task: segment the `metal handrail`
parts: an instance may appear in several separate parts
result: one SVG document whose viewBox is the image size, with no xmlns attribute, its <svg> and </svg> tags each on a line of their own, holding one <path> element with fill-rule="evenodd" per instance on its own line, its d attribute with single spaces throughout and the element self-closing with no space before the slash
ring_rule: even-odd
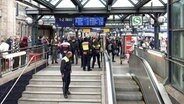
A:
<svg viewBox="0 0 184 104">
<path fill-rule="evenodd" d="M 27 64 L 22 71 L 12 86 L 6 95 L 1 102 L 1 104 L 3 104 L 6 99 L 15 86 L 19 80 L 21 76 L 22 76 L 26 69 L 34 58 L 35 57 L 38 55 L 35 55 L 32 57 L 31 58 Z M 36 65 L 36 62 L 35 63 Z"/>
<path fill-rule="evenodd" d="M 137 54 L 137 50 L 133 51 L 136 52 L 130 56 L 130 66 L 132 65 L 131 71 L 138 80 L 137 81 L 141 83 L 142 83 L 142 84 L 139 84 L 145 88 L 144 86 L 148 86 L 149 84 L 149 89 L 146 88 L 145 91 L 146 92 L 148 92 L 144 94 L 146 94 L 152 92 L 153 95 L 154 93 L 154 97 L 150 98 L 150 95 L 148 99 L 145 98 L 146 101 L 152 101 L 157 100 L 158 104 L 172 104 L 165 90 L 163 85 L 158 83 L 158 82 L 155 75 L 154 74 L 153 69 L 152 71 L 151 67 L 147 61 L 143 58 L 138 56 Z M 147 82 L 140 82 L 143 81 L 141 77 L 140 79 L 140 76 L 145 77 L 149 77 L 149 81 L 148 79 Z M 146 73 L 143 74 L 138 72 L 139 71 L 135 71 L 135 69 L 141 71 L 140 68 L 144 70 L 145 70 Z M 134 67 L 135 62 L 138 63 L 139 61 L 139 64 L 136 64 Z M 143 83 L 147 83 L 146 85 L 141 85 L 143 84 Z M 146 80 L 147 79 L 143 80 L 146 81 Z M 156 97 L 156 99 L 153 98 Z M 151 102 L 146 102 L 149 103 Z"/>
<path fill-rule="evenodd" d="M 110 56 L 106 53 L 108 52 L 104 52 L 105 61 L 104 59 L 105 64 L 107 79 L 106 78 L 107 83 L 107 87 L 108 99 L 108 104 L 117 104 L 116 99 L 116 95 L 114 81 L 112 69 L 111 60 Z"/>
<path fill-rule="evenodd" d="M 153 84 L 155 89 L 157 90 L 159 95 L 161 99 L 164 104 L 172 104 L 168 96 L 168 95 L 161 93 L 164 92 L 162 88 L 164 86 L 160 84 L 159 84 L 157 80 L 155 75 L 154 74 L 154 73 L 151 68 L 148 62 L 142 58 L 141 59 L 145 65 L 149 76 Z"/>
</svg>

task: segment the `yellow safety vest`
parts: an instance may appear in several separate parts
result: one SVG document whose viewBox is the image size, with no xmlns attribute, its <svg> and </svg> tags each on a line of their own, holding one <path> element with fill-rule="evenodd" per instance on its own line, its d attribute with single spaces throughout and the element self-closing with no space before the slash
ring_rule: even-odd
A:
<svg viewBox="0 0 184 104">
<path fill-rule="evenodd" d="M 64 62 L 69 62 L 69 60 L 66 56 L 61 59 L 66 61 Z"/>
<path fill-rule="evenodd" d="M 94 45 L 92 46 L 96 49 L 99 49 L 100 48 L 100 44 L 96 45 Z"/>
<path fill-rule="evenodd" d="M 89 50 L 89 43 L 87 42 L 83 42 L 82 45 L 83 50 L 85 51 Z"/>
</svg>

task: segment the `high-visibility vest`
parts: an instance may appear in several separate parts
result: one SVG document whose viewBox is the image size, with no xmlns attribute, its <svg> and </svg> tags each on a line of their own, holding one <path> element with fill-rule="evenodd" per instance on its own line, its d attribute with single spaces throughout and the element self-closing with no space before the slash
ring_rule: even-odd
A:
<svg viewBox="0 0 184 104">
<path fill-rule="evenodd" d="M 66 61 L 64 62 L 69 62 L 69 60 L 66 56 L 61 59 Z"/>
<path fill-rule="evenodd" d="M 100 48 L 100 44 L 96 45 L 93 45 L 93 48 L 98 49 Z"/>
<path fill-rule="evenodd" d="M 89 50 L 89 42 L 83 42 L 82 45 L 83 50 L 85 51 Z"/>
</svg>

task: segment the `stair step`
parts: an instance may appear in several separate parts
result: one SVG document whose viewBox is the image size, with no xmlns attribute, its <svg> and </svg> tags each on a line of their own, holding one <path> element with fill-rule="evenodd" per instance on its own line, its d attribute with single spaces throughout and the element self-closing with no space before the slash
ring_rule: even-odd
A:
<svg viewBox="0 0 184 104">
<path fill-rule="evenodd" d="M 61 85 L 62 83 L 62 79 L 31 79 L 29 83 L 30 84 L 43 85 L 47 84 L 45 85 Z M 83 86 L 84 85 L 100 85 L 101 83 L 101 79 L 71 79 L 71 85 L 79 85 Z"/>
<path fill-rule="evenodd" d="M 119 84 L 115 84 L 115 90 L 118 91 L 139 91 L 140 89 L 138 85 L 127 85 L 129 84 L 125 85 Z"/>
<path fill-rule="evenodd" d="M 83 78 L 88 79 L 101 79 L 101 77 L 102 76 L 98 75 L 93 74 L 95 75 L 92 74 L 90 75 L 71 75 L 71 79 L 85 79 Z M 33 75 L 33 79 L 61 79 L 61 75 Z"/>
<path fill-rule="evenodd" d="M 27 85 L 26 90 L 29 91 L 62 91 L 62 84 L 60 85 Z M 91 91 L 98 92 L 99 91 L 100 93 L 101 89 L 101 86 L 99 85 L 95 85 L 91 86 L 93 85 L 88 86 L 86 85 L 87 86 L 75 85 L 71 85 L 70 87 L 70 91 L 73 92 L 81 91 L 82 92 L 87 92 L 88 91 L 93 92 Z"/>
<path fill-rule="evenodd" d="M 136 101 L 142 101 L 143 100 L 143 96 L 141 92 L 135 91 L 133 92 L 116 92 L 116 99 L 118 100 L 127 101 L 125 100 Z"/>
<path fill-rule="evenodd" d="M 115 76 L 113 75 L 114 80 L 132 80 L 132 77 L 127 75 L 117 76 Z"/>
<path fill-rule="evenodd" d="M 63 95 L 63 91 L 53 92 L 49 92 L 33 91 L 24 91 L 22 97 L 27 98 L 38 98 L 47 99 L 51 98 L 56 99 L 64 99 Z M 101 99 L 101 97 L 100 92 L 71 92 L 71 95 L 69 95 L 71 99 Z"/>
<path fill-rule="evenodd" d="M 100 104 L 101 102 L 101 100 L 99 99 L 71 99 L 69 95 L 68 99 L 60 99 L 62 98 L 56 99 L 45 99 L 31 98 L 20 98 L 18 103 L 21 104 L 36 104 L 34 103 L 39 104 L 78 104 L 76 103 L 81 104 Z"/>
<path fill-rule="evenodd" d="M 143 101 L 117 101 L 117 104 L 145 104 L 145 102 Z"/>
<path fill-rule="evenodd" d="M 119 79 L 121 80 L 115 80 L 114 83 L 117 84 L 128 85 L 126 84 L 131 85 L 137 85 L 137 83 L 131 79 L 132 80 L 123 80 Z"/>
</svg>

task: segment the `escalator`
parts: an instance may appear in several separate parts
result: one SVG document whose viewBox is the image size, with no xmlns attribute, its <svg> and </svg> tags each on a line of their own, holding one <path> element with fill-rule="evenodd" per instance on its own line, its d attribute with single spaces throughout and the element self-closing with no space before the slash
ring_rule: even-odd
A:
<svg viewBox="0 0 184 104">
<path fill-rule="evenodd" d="M 138 85 L 132 78 L 129 74 L 125 75 L 116 75 L 112 76 L 114 77 L 115 88 L 116 96 L 117 104 L 145 104 L 143 99 L 143 95 L 141 91 L 139 86 Z"/>
<path fill-rule="evenodd" d="M 151 68 L 147 62 L 143 59 L 135 54 L 132 54 L 130 58 L 129 59 L 129 63 L 127 63 L 123 65 L 121 65 L 117 63 L 112 63 L 110 56 L 106 53 L 104 53 L 104 60 L 105 70 L 106 74 L 105 75 L 107 78 L 105 82 L 107 87 L 107 104 L 172 104 L 165 90 L 164 86 L 160 83 L 159 84 Z"/>
</svg>

